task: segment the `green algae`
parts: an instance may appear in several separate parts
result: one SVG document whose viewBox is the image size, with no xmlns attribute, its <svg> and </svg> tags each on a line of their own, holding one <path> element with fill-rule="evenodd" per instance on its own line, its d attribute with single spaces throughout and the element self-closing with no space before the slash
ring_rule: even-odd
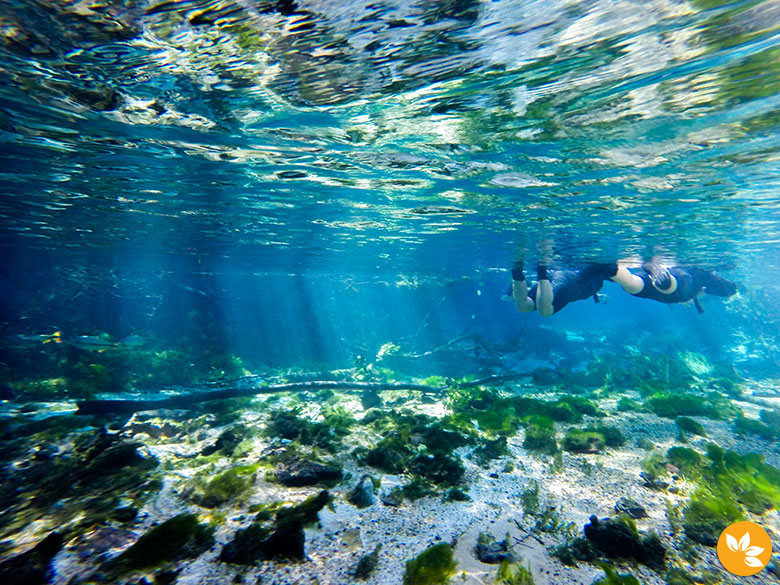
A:
<svg viewBox="0 0 780 585">
<path fill-rule="evenodd" d="M 601 433 L 572 428 L 567 431 L 561 443 L 563 449 L 570 452 L 579 453 L 593 453 L 603 450 L 606 444 L 604 437 Z"/>
<path fill-rule="evenodd" d="M 192 514 L 180 514 L 149 530 L 136 541 L 133 545 L 114 560 L 109 563 L 111 567 L 121 572 L 154 567 L 182 556 L 195 556 L 210 547 L 213 542 L 213 529 L 199 523 L 197 517 Z"/>
<path fill-rule="evenodd" d="M 616 407 L 619 412 L 630 412 L 639 411 L 642 407 L 639 403 L 623 395 L 618 401 Z"/>
<path fill-rule="evenodd" d="M 375 572 L 379 562 L 379 553 L 381 549 L 381 544 L 378 544 L 372 552 L 365 554 L 359 559 L 353 574 L 356 579 L 365 580 L 369 579 L 374 572 Z"/>
<path fill-rule="evenodd" d="M 248 492 L 254 484 L 256 466 L 245 466 L 232 468 L 218 474 L 205 485 L 202 492 L 194 495 L 193 500 L 200 505 L 210 508 L 218 507 L 232 501 L 241 500 Z"/>
<path fill-rule="evenodd" d="M 707 447 L 707 463 L 701 467 L 702 482 L 692 495 L 689 503 L 684 512 L 683 526 L 688 537 L 697 542 L 713 547 L 717 542 L 720 532 L 733 522 L 744 519 L 746 510 L 752 514 L 761 515 L 771 508 L 780 506 L 780 470 L 764 463 L 763 457 L 757 454 L 749 454 L 741 456 L 711 443 Z"/>
<path fill-rule="evenodd" d="M 455 561 L 452 547 L 446 543 L 438 543 L 428 548 L 413 559 L 407 561 L 402 585 L 445 585 L 455 573 L 457 565 Z"/>
<path fill-rule="evenodd" d="M 605 445 L 609 447 L 622 447 L 625 443 L 625 438 L 619 428 L 610 425 L 600 424 L 595 425 L 590 425 L 583 429 L 587 432 L 592 432 L 600 434 L 603 437 Z"/>
<path fill-rule="evenodd" d="M 610 565 L 606 563 L 599 563 L 599 566 L 605 571 L 605 576 L 594 581 L 592 585 L 641 585 L 639 580 L 631 574 L 618 574 L 616 570 Z"/>
<path fill-rule="evenodd" d="M 533 415 L 528 417 L 523 446 L 526 450 L 546 454 L 554 454 L 558 449 L 553 421 L 550 417 L 541 415 Z"/>
<path fill-rule="evenodd" d="M 494 581 L 495 585 L 534 585 L 534 581 L 530 563 L 526 566 L 520 563 L 511 563 L 507 560 L 503 560 L 500 564 Z"/>
<path fill-rule="evenodd" d="M 702 456 L 694 450 L 686 447 L 673 447 L 667 450 L 666 457 L 667 461 L 679 469 L 683 476 L 689 479 L 694 479 L 700 475 L 700 471 L 703 461 Z"/>
</svg>

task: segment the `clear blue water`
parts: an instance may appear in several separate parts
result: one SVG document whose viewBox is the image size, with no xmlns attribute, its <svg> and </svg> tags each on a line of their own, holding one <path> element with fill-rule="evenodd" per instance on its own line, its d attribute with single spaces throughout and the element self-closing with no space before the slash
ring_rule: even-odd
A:
<svg viewBox="0 0 780 585">
<path fill-rule="evenodd" d="M 530 424 L 517 418 L 509 438 L 512 455 L 493 472 L 513 490 L 505 509 L 527 521 L 515 497 L 537 481 L 544 502 L 572 510 L 567 523 L 612 511 L 571 494 L 598 493 L 613 502 L 622 493 L 645 497 L 653 517 L 641 530 L 659 530 L 669 551 L 683 541 L 665 522 L 664 494 L 637 483 L 647 434 L 664 450 L 681 441 L 671 418 L 652 410 L 650 395 L 689 392 L 713 402 L 701 417 L 713 441 L 744 454 L 752 448 L 777 466 L 777 403 L 759 402 L 776 394 L 780 370 L 780 3 L 774 0 L 584 0 L 392 0 L 362 3 L 339 0 L 95 0 L 2 0 L 0 15 L 0 582 L 10 572 L 7 560 L 63 523 L 72 538 L 48 579 L 61 584 L 95 569 L 76 557 L 80 546 L 103 546 L 93 526 L 130 528 L 102 552 L 127 548 L 137 535 L 185 509 L 219 525 L 218 545 L 225 545 L 249 513 L 245 500 L 231 501 L 221 520 L 189 495 L 205 488 L 190 476 L 224 470 L 200 450 L 226 428 L 252 427 L 251 456 L 287 449 L 268 418 L 279 405 L 319 421 L 341 398 L 351 414 L 361 408 L 354 394 L 272 398 L 235 412 L 214 403 L 191 415 L 182 411 L 164 419 L 87 419 L 72 414 L 77 399 L 193 392 L 253 375 L 245 384 L 334 379 L 380 383 L 444 384 L 436 413 L 468 403 L 452 380 L 537 373 L 501 388 L 502 396 L 580 393 L 598 402 L 629 438 L 626 448 L 579 460 L 568 452 L 559 462 L 527 455 L 517 432 Z M 543 255 L 559 268 L 619 260 L 634 267 L 652 257 L 713 270 L 740 287 L 732 299 L 703 296 L 701 314 L 689 303 L 669 306 L 631 296 L 609 281 L 598 302 L 579 300 L 550 318 L 517 312 L 508 292 L 512 262 L 524 260 L 529 278 Z M 142 459 L 165 463 L 167 487 L 123 484 L 100 501 L 98 519 L 78 507 L 94 495 L 80 483 L 70 500 L 43 480 L 45 461 L 63 478 L 89 471 L 97 458 L 83 443 L 105 422 L 117 443 L 148 433 Z M 416 533 L 406 545 L 386 543 L 381 583 L 400 583 L 405 561 L 432 542 L 432 533 L 382 518 L 354 527 L 373 548 L 372 526 Z M 459 509 L 471 528 L 493 517 L 473 511 L 504 498 L 470 456 L 463 455 L 475 504 Z M 320 583 L 343 583 L 321 559 L 352 563 L 334 535 L 307 542 L 319 560 L 304 565 Z M 364 473 L 356 446 L 390 431 L 371 426 L 339 453 L 330 443 L 318 455 Z M 210 554 L 184 566 L 182 582 L 201 583 L 211 572 L 228 583 L 234 574 Z M 105 518 L 126 500 L 143 511 L 136 521 Z M 264 564 L 251 570 L 284 582 L 298 570 Z M 627 413 L 615 407 L 619 396 L 642 402 L 645 411 Z M 447 513 L 442 512 L 441 539 L 457 538 Z M 409 407 L 432 408 L 423 395 L 408 395 Z M 64 411 L 45 433 L 35 420 Z M 405 396 L 394 396 L 385 417 L 405 406 Z M 253 492 L 253 505 L 269 499 L 275 488 Z M 708 439 L 697 435 L 690 443 L 703 457 Z M 476 425 L 468 430 L 484 441 L 496 435 Z M 685 486 L 676 502 L 685 510 L 693 489 Z M 416 456 L 428 448 L 407 431 Z M 333 489 L 345 507 L 347 480 Z M 581 583 L 593 581 L 592 567 L 576 575 Z M 164 425 L 178 429 L 169 450 Z M 716 562 L 697 540 L 703 564 Z M 400 475 L 419 477 L 419 462 Z M 558 441 L 569 430 L 557 420 Z"/>
<path fill-rule="evenodd" d="M 372 348 L 436 324 L 423 345 L 448 339 L 476 314 L 479 325 L 506 336 L 536 321 L 501 302 L 513 259 L 535 263 L 541 242 L 550 242 L 557 262 L 567 265 L 662 254 L 679 262 L 714 268 L 743 285 L 742 300 L 724 314 L 719 300 L 704 318 L 627 298 L 609 284 L 610 307 L 568 307 L 553 326 L 565 329 L 577 318 L 610 327 L 659 313 L 684 329 L 718 322 L 715 344 L 739 345 L 729 334 L 761 327 L 774 349 L 778 258 L 777 200 L 778 8 L 773 2 L 535 2 L 357 3 L 145 2 L 126 0 L 90 6 L 83 3 L 10 2 L 3 5 L 0 238 L 3 261 L 3 328 L 8 335 L 64 331 L 70 334 L 178 333 L 192 307 L 209 305 L 211 326 L 225 328 L 241 349 L 273 337 L 272 347 L 253 356 L 272 365 L 300 358 L 348 360 L 350 338 Z M 414 211 L 431 206 L 457 208 L 454 214 L 421 214 Z M 289 359 L 273 356 L 278 347 L 288 348 Z"/>
</svg>

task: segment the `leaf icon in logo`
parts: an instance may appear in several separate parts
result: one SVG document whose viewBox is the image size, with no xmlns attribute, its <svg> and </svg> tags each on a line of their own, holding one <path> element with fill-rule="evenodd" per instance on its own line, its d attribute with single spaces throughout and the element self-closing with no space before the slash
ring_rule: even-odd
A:
<svg viewBox="0 0 780 585">
<path fill-rule="evenodd" d="M 749 548 L 750 544 L 750 537 L 749 532 L 746 532 L 744 536 L 740 539 L 739 544 L 739 550 L 741 551 L 745 551 Z"/>
<path fill-rule="evenodd" d="M 737 542 L 736 538 L 729 534 L 726 534 L 727 545 L 730 550 L 734 552 L 738 552 L 739 548 L 738 542 Z"/>
<path fill-rule="evenodd" d="M 748 566 L 757 568 L 761 568 L 764 566 L 762 562 L 757 558 L 755 557 L 749 556 L 745 558 L 745 562 Z"/>
</svg>

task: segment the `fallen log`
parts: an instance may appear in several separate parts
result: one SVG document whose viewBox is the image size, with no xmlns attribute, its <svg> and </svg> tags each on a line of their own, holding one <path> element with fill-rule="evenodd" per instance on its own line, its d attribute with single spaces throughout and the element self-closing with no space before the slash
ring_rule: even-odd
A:
<svg viewBox="0 0 780 585">
<path fill-rule="evenodd" d="M 245 388 L 234 387 L 224 388 L 209 391 L 178 395 L 167 398 L 152 400 L 85 400 L 77 402 L 77 415 L 129 414 L 136 412 L 164 409 L 189 409 L 201 402 L 284 392 L 292 392 L 327 389 L 336 390 L 355 390 L 359 391 L 372 390 L 378 392 L 392 390 L 408 390 L 426 393 L 439 393 L 447 389 L 448 385 L 439 386 L 405 383 L 358 382 L 342 381 L 306 381 Z M 520 378 L 527 377 L 531 373 L 515 373 L 511 374 L 489 376 L 475 381 L 456 383 L 457 387 L 468 388 L 483 385 L 493 385 Z"/>
</svg>

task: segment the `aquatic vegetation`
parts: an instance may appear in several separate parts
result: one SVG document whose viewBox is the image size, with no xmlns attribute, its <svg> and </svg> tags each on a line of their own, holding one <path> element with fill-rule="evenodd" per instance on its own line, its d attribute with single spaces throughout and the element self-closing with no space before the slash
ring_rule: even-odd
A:
<svg viewBox="0 0 780 585">
<path fill-rule="evenodd" d="M 661 453 L 657 451 L 653 451 L 645 457 L 641 463 L 642 470 L 652 479 L 664 476 L 668 473 L 668 469 L 666 467 L 666 457 Z"/>
<path fill-rule="evenodd" d="M 601 433 L 593 432 L 572 428 L 567 431 L 561 443 L 563 449 L 570 452 L 579 453 L 594 453 L 603 450 L 606 444 L 604 437 Z"/>
<path fill-rule="evenodd" d="M 631 412 L 638 411 L 643 407 L 639 403 L 623 395 L 618 401 L 616 407 L 619 412 Z"/>
<path fill-rule="evenodd" d="M 702 458 L 699 453 L 692 449 L 684 447 L 671 447 L 666 454 L 666 458 L 668 462 L 678 468 L 683 475 L 690 479 L 697 477 L 702 464 Z"/>
<path fill-rule="evenodd" d="M 447 490 L 444 496 L 444 501 L 447 502 L 455 501 L 462 502 L 471 501 L 471 497 L 464 491 L 460 488 L 454 487 Z"/>
<path fill-rule="evenodd" d="M 523 445 L 525 449 L 530 451 L 547 454 L 554 454 L 558 449 L 558 445 L 555 436 L 555 432 L 553 420 L 550 417 L 541 415 L 533 415 L 527 419 L 527 423 Z"/>
<path fill-rule="evenodd" d="M 631 558 L 656 570 L 662 570 L 665 563 L 666 551 L 658 536 L 653 533 L 642 535 L 637 529 L 635 522 L 624 514 L 613 518 L 598 519 L 595 515 L 590 517 L 590 523 L 585 525 L 584 532 L 587 539 L 608 558 Z"/>
<path fill-rule="evenodd" d="M 508 559 L 501 562 L 494 581 L 495 585 L 534 585 L 534 581 L 530 563 L 526 567 L 520 563 L 511 563 Z"/>
<path fill-rule="evenodd" d="M 540 504 L 539 497 L 539 484 L 532 480 L 530 487 L 523 491 L 521 495 L 521 499 L 523 507 L 523 511 L 524 515 L 535 515 L 538 513 Z"/>
<path fill-rule="evenodd" d="M 600 563 L 601 568 L 605 571 L 605 576 L 593 582 L 593 585 L 641 585 L 639 580 L 631 574 L 618 574 L 616 570 L 610 565 L 606 563 Z"/>
<path fill-rule="evenodd" d="M 567 543 L 559 545 L 552 550 L 550 554 L 558 559 L 563 564 L 570 567 L 576 567 L 579 562 L 593 562 L 599 557 L 598 552 L 591 542 L 585 538 L 575 538 Z"/>
<path fill-rule="evenodd" d="M 686 535 L 694 541 L 710 546 L 714 546 L 720 533 L 727 525 L 744 518 L 743 508 L 756 515 L 761 515 L 769 509 L 780 505 L 780 470 L 764 463 L 762 456 L 755 454 L 739 455 L 731 451 L 726 451 L 712 443 L 708 445 L 706 454 L 708 461 L 701 469 L 702 483 L 692 495 L 691 500 L 685 510 L 683 523 Z"/>
<path fill-rule="evenodd" d="M 302 444 L 315 446 L 333 452 L 339 447 L 342 438 L 348 434 L 354 419 L 348 413 L 337 411 L 330 412 L 330 418 L 320 422 L 311 421 L 302 417 L 298 409 L 292 410 L 278 410 L 271 412 L 266 431 L 269 437 L 278 437 L 298 441 Z"/>
<path fill-rule="evenodd" d="M 294 559 L 302 559 L 304 555 L 305 534 L 304 527 L 318 521 L 318 512 L 330 502 L 330 494 L 325 489 L 294 506 L 278 508 L 273 523 L 269 523 L 269 515 L 266 510 L 259 513 L 248 527 L 237 531 L 233 539 L 222 548 L 219 560 L 235 564 L 251 564 L 256 561 L 279 558 Z"/>
<path fill-rule="evenodd" d="M 365 554 L 359 559 L 353 574 L 356 579 L 367 580 L 375 571 L 379 562 L 379 553 L 381 549 L 381 544 L 378 544 L 372 552 Z"/>
<path fill-rule="evenodd" d="M 202 491 L 193 494 L 193 502 L 208 508 L 215 508 L 224 505 L 229 502 L 239 500 L 246 495 L 254 483 L 257 465 L 231 468 L 216 475 L 203 487 Z"/>
<path fill-rule="evenodd" d="M 457 565 L 454 559 L 453 548 L 448 544 L 443 542 L 431 546 L 414 558 L 407 562 L 402 585 L 445 585 L 455 573 Z"/>
<path fill-rule="evenodd" d="M 680 416 L 701 416 L 711 418 L 719 418 L 713 408 L 709 405 L 704 397 L 690 394 L 656 394 L 647 399 L 645 406 L 656 415 L 662 417 L 675 419 Z"/>
<path fill-rule="evenodd" d="M 704 437 L 706 437 L 706 431 L 702 424 L 686 416 L 679 416 L 675 418 L 675 422 L 679 429 L 681 437 L 684 437 L 684 433 L 688 433 Z"/>
<path fill-rule="evenodd" d="M 181 514 L 170 519 L 156 527 L 152 528 L 138 539 L 133 545 L 114 560 L 109 562 L 109 566 L 112 571 L 121 572 L 152 567 L 180 558 L 194 557 L 211 547 L 213 543 L 213 528 L 200 524 L 196 516 L 189 514 Z"/>
<path fill-rule="evenodd" d="M 605 445 L 609 447 L 619 447 L 625 444 L 625 438 L 619 428 L 613 426 L 602 424 L 590 425 L 584 429 L 585 431 L 599 433 L 604 439 Z"/>
<path fill-rule="evenodd" d="M 501 435 L 494 439 L 487 439 L 478 447 L 472 452 L 472 457 L 483 466 L 487 465 L 491 461 L 509 454 L 506 436 Z"/>
<path fill-rule="evenodd" d="M 419 477 L 414 477 L 411 481 L 401 487 L 400 492 L 403 497 L 404 498 L 410 501 L 415 501 L 424 497 L 434 496 L 437 493 L 431 484 Z"/>
<path fill-rule="evenodd" d="M 746 416 L 739 416 L 734 419 L 733 428 L 736 434 L 740 436 L 751 435 L 756 435 L 767 441 L 772 441 L 780 439 L 780 426 L 772 424 L 766 424 L 760 420 L 744 417 Z"/>
</svg>

